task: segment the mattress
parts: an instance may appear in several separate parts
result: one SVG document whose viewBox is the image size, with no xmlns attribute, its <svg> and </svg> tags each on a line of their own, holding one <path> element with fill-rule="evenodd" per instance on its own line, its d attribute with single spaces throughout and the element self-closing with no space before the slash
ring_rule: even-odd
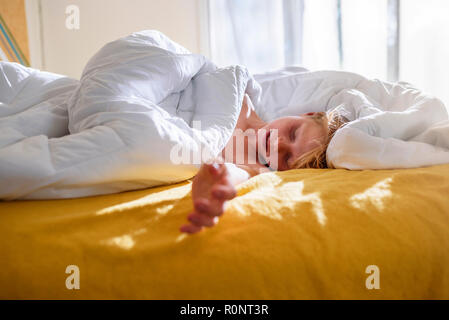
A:
<svg viewBox="0 0 449 320">
<path fill-rule="evenodd" d="M 173 185 L 117 194 L 77 199 L 0 202 L 0 299 L 449 299 L 449 164 L 417 169 L 348 171 L 343 169 L 306 169 L 266 173 L 253 178 L 238 187 L 238 197 L 229 202 L 225 213 L 217 226 L 193 236 L 186 236 L 178 231 L 192 208 L 189 181 Z M 66 280 L 72 275 L 66 267 L 75 265 L 79 271 L 79 289 L 67 289 Z M 377 287 L 368 286 L 375 272 Z"/>
</svg>

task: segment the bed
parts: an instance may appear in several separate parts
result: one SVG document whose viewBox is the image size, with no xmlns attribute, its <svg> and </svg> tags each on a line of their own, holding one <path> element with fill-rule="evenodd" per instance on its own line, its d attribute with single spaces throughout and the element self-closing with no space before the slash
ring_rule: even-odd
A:
<svg viewBox="0 0 449 320">
<path fill-rule="evenodd" d="M 449 299 L 449 164 L 415 169 L 350 171 L 342 169 L 305 169 L 261 174 L 240 185 L 237 197 L 230 202 L 219 224 L 197 235 L 187 236 L 177 231 L 192 208 L 189 181 L 173 185 L 117 194 L 76 199 L 0 202 L 0 299 Z M 79 268 L 80 290 L 67 290 L 66 285 L 66 267 L 74 264 Z M 378 270 L 379 289 L 367 289 L 373 266 Z"/>
</svg>

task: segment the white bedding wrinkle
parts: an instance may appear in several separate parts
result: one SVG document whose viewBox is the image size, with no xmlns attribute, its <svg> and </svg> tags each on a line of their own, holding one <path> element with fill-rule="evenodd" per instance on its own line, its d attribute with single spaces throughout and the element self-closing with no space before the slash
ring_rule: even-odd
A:
<svg viewBox="0 0 449 320">
<path fill-rule="evenodd" d="M 369 79 L 357 74 L 338 71 L 317 71 L 311 72 L 304 70 L 292 73 L 280 69 L 278 78 L 271 73 L 254 76 L 262 88 L 262 94 L 256 110 L 266 122 L 280 117 L 310 112 L 337 110 L 351 121 L 343 128 L 337 131 L 327 150 L 327 162 L 331 167 L 355 170 L 411 168 L 449 163 L 449 120 L 446 108 L 440 100 L 421 91 L 404 82 L 392 83 Z"/>
<path fill-rule="evenodd" d="M 443 103 L 439 100 L 407 85 L 386 83 L 376 80 L 364 80 L 356 89 L 366 100 L 349 99 L 350 91 L 346 90 L 341 92 L 343 103 L 342 107 L 352 110 L 359 115 L 351 122 L 336 133 L 327 150 L 327 160 L 334 168 L 344 168 L 353 170 L 411 168 L 449 163 L 449 123 L 448 114 Z"/>
<path fill-rule="evenodd" d="M 369 79 L 353 73 L 337 71 L 309 71 L 297 66 L 253 76 L 242 66 L 218 68 L 203 56 L 191 53 L 159 32 L 150 30 L 135 33 L 107 44 L 89 60 L 79 81 L 59 75 L 27 68 L 15 63 L 0 62 L 0 199 L 33 199 L 68 198 L 106 194 L 172 183 L 188 179 L 195 175 L 200 164 L 196 162 L 174 163 L 170 157 L 173 150 L 182 148 L 190 154 L 218 155 L 231 137 L 239 115 L 244 94 L 249 94 L 259 116 L 266 121 L 289 115 L 338 109 L 352 122 L 336 133 L 329 146 L 327 156 L 329 164 L 337 168 L 358 169 L 387 169 L 425 166 L 449 162 L 449 123 L 447 111 L 440 101 L 404 83 L 395 84 Z"/>
<path fill-rule="evenodd" d="M 237 66 L 219 69 L 202 55 L 192 54 L 157 31 L 142 31 L 112 42 L 104 46 L 87 64 L 79 81 L 23 67 L 16 64 L 2 63 L 2 80 L 0 88 L 2 106 L 0 164 L 0 199 L 25 199 L 68 198 L 111 193 L 177 182 L 188 179 L 195 175 L 199 165 L 190 163 L 174 165 L 170 158 L 170 151 L 179 144 L 194 154 L 199 150 L 206 150 L 208 155 L 217 156 L 233 133 L 247 84 L 257 95 L 257 86 L 245 68 Z M 195 121 L 201 122 L 201 130 L 196 130 L 191 124 Z M 61 128 L 60 132 L 52 133 L 54 127 Z M 17 117 L 11 117 L 10 113 L 17 113 Z"/>
</svg>

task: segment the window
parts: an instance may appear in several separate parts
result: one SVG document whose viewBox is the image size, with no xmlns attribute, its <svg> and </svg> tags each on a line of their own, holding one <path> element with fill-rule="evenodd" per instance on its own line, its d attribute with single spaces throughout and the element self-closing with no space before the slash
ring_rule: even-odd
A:
<svg viewBox="0 0 449 320">
<path fill-rule="evenodd" d="M 261 72 L 265 70 L 277 68 L 286 65 L 285 54 L 287 47 L 284 38 L 283 1 L 259 0 L 233 1 L 223 0 L 213 0 L 209 2 L 210 12 L 210 26 L 211 58 L 218 64 L 223 66 L 233 64 L 241 64 L 247 66 L 250 71 L 254 73 Z"/>
<path fill-rule="evenodd" d="M 402 0 L 400 6 L 400 40 L 400 76 L 401 80 L 405 80 L 443 100 L 449 110 L 449 27 L 448 23 L 449 11 L 449 1 L 445 0 Z"/>
<path fill-rule="evenodd" d="M 225 0 L 209 0 L 211 38 L 211 58 L 220 65 L 239 64 L 247 66 L 251 72 L 257 73 L 289 65 L 301 65 L 309 69 L 342 69 L 362 73 L 372 77 L 386 78 L 387 74 L 387 0 L 250 0 L 233 1 Z"/>
<path fill-rule="evenodd" d="M 311 70 L 325 69 L 344 70 L 359 73 L 371 78 L 393 81 L 401 80 L 409 82 L 442 99 L 449 105 L 449 71 L 449 39 L 449 29 L 446 22 L 449 15 L 449 1 L 445 0 L 291 0 L 241 0 L 237 1 L 223 0 L 209 0 L 209 18 L 211 58 L 220 66 L 235 64 L 245 65 L 254 74 L 290 65 L 300 65 Z"/>
</svg>

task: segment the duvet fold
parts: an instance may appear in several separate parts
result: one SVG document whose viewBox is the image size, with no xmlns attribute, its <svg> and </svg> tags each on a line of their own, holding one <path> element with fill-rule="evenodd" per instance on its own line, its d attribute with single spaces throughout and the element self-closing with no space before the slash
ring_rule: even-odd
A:
<svg viewBox="0 0 449 320">
<path fill-rule="evenodd" d="M 66 198 L 98 195 L 179 182 L 194 176 L 202 160 L 217 156 L 231 136 L 237 121 L 246 88 L 254 86 L 252 78 L 245 68 L 236 65 L 219 69 L 203 56 L 191 53 L 162 34 L 156 31 L 142 31 L 114 41 L 104 46 L 87 64 L 79 81 L 38 71 L 15 64 L 2 63 L 2 81 L 0 89 L 2 100 L 2 118 L 0 160 L 0 199 L 17 199 Z M 33 93 L 40 91 L 49 98 L 45 101 L 35 100 Z M 23 100 L 27 100 L 27 104 L 19 104 Z M 202 158 L 193 158 L 198 153 Z M 61 81 L 67 81 L 63 88 Z M 49 132 L 59 129 L 58 133 Z"/>
<path fill-rule="evenodd" d="M 336 132 L 327 149 L 327 162 L 330 167 L 355 170 L 412 168 L 449 163 L 449 120 L 447 110 L 440 100 L 404 82 L 394 83 L 386 82 L 375 79 L 369 79 L 354 73 L 338 71 L 310 71 L 296 67 L 290 67 L 280 71 L 256 75 L 255 79 L 261 84 L 262 92 L 259 103 L 256 108 L 263 118 L 268 121 L 284 116 L 321 111 L 337 111 L 349 120 L 348 124 Z"/>
</svg>

